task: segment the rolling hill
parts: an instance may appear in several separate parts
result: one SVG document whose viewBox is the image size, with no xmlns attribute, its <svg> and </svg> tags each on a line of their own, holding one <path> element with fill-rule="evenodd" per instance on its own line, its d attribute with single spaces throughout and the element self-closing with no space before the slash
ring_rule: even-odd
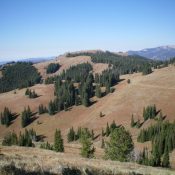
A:
<svg viewBox="0 0 175 175">
<path fill-rule="evenodd" d="M 149 105 L 156 104 L 157 109 L 162 111 L 168 121 L 174 121 L 175 117 L 175 110 L 174 105 L 172 102 L 175 97 L 175 67 L 172 65 L 161 69 L 155 69 L 151 74 L 144 76 L 140 73 L 125 74 L 120 76 L 121 81 L 113 87 L 115 91 L 106 95 L 102 98 L 92 97 L 93 104 L 89 107 L 85 107 L 82 105 L 69 107 L 68 111 L 62 111 L 52 116 L 48 114 L 43 114 L 41 115 L 37 114 L 39 104 L 47 106 L 50 100 L 54 99 L 54 85 L 38 84 L 29 88 L 35 91 L 39 96 L 37 99 L 30 99 L 25 96 L 26 88 L 17 90 L 15 94 L 13 91 L 2 93 L 0 95 L 0 111 L 2 111 L 6 105 L 11 111 L 19 114 L 17 117 L 8 128 L 0 124 L 0 139 L 2 140 L 5 135 L 10 131 L 14 131 L 18 134 L 26 129 L 32 128 L 36 131 L 38 135 L 43 136 L 44 140 L 53 143 L 54 139 L 54 133 L 56 128 L 61 129 L 65 144 L 65 151 L 64 155 L 68 157 L 75 156 L 80 162 L 80 145 L 78 141 L 71 143 L 71 144 L 67 142 L 67 133 L 72 126 L 76 129 L 79 127 L 86 127 L 94 130 L 96 138 L 93 142 L 93 144 L 96 150 L 95 155 L 96 158 L 100 159 L 104 156 L 104 151 L 101 147 L 101 138 L 102 140 L 101 132 L 103 127 L 105 129 L 107 123 L 111 124 L 115 119 L 116 125 L 122 125 L 131 133 L 134 143 L 136 152 L 140 152 L 145 147 L 151 148 L 151 143 L 149 142 L 141 143 L 137 142 L 137 137 L 140 131 L 138 128 L 131 128 L 130 124 L 132 113 L 135 120 L 143 121 L 143 108 Z M 64 56 L 59 57 L 54 60 L 48 61 L 41 63 L 34 64 L 34 66 L 40 73 L 44 80 L 49 76 L 58 75 L 71 66 L 87 62 L 91 64 L 93 68 L 92 74 L 99 73 L 108 68 L 109 64 L 107 63 L 93 63 L 90 56 L 83 56 L 68 57 Z M 35 118 L 32 123 L 25 128 L 21 128 L 21 119 L 20 115 L 22 110 L 29 105 L 33 113 L 35 113 Z M 51 75 L 46 75 L 46 67 L 51 63 L 58 63 L 62 66 L 57 72 Z M 141 128 L 145 128 L 157 122 L 153 119 L 145 121 Z M 171 152 L 170 158 L 171 166 L 175 168 L 175 152 Z M 7 147 L 2 149 L 2 153 L 7 154 L 8 150 L 13 149 Z M 104 117 L 99 117 L 100 112 L 103 112 Z M 128 84 L 128 79 L 130 79 L 130 84 Z M 36 146 L 39 147 L 39 146 L 36 142 Z"/>
</svg>

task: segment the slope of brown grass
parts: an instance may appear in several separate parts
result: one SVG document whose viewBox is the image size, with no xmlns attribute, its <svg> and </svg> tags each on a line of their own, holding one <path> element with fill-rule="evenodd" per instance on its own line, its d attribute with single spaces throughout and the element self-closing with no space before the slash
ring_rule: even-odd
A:
<svg viewBox="0 0 175 175">
<path fill-rule="evenodd" d="M 64 56 L 59 56 L 61 57 L 57 57 L 55 60 L 51 60 L 46 62 L 38 63 L 34 65 L 38 70 L 44 79 L 45 78 L 46 78 L 50 76 L 58 75 L 59 74 L 64 70 L 68 69 L 70 66 L 80 64 L 89 62 L 87 63 L 90 63 L 93 67 L 93 72 L 96 73 L 100 73 L 104 70 L 108 68 L 108 64 L 99 63 L 95 64 L 91 61 L 91 57 L 87 56 L 68 57 Z M 61 66 L 59 70 L 53 74 L 46 74 L 46 70 L 47 66 L 51 63 L 59 63 Z"/>
<path fill-rule="evenodd" d="M 96 135 L 101 134 L 101 129 L 106 127 L 106 122 L 111 123 L 114 119 L 118 125 L 124 125 L 127 129 L 131 131 L 135 145 L 136 150 L 140 150 L 146 145 L 150 148 L 150 143 L 141 144 L 136 141 L 139 130 L 140 129 L 132 128 L 130 126 L 131 115 L 134 115 L 135 120 L 140 119 L 142 122 L 142 117 L 143 107 L 152 104 L 156 104 L 158 110 L 161 109 L 167 120 L 174 121 L 175 117 L 175 106 L 173 102 L 175 98 L 175 66 L 171 66 L 163 69 L 156 70 L 150 75 L 143 76 L 139 73 L 130 75 L 121 76 L 122 81 L 117 85 L 115 87 L 115 92 L 100 99 L 93 98 L 97 101 L 93 105 L 87 108 L 83 106 L 73 107 L 66 112 L 63 111 L 53 116 L 46 114 L 40 116 L 36 115 L 38 118 L 26 128 L 34 128 L 38 134 L 45 136 L 45 139 L 52 143 L 54 134 L 56 128 L 60 128 L 66 143 L 67 138 L 66 136 L 70 127 L 78 128 L 80 126 L 94 129 Z M 31 108 L 35 113 L 40 103 L 41 104 L 47 105 L 50 100 L 54 98 L 53 94 L 54 90 L 53 85 L 45 85 L 41 84 L 32 87 L 40 97 L 33 99 L 28 99 L 24 94 L 26 89 L 18 90 L 16 95 L 13 91 L 2 94 L 0 94 L 0 112 L 6 105 L 14 112 L 21 113 L 24 107 L 30 105 Z M 20 116 L 7 128 L 1 125 L 0 126 L 0 135 L 1 139 L 8 131 L 14 131 L 16 132 L 23 131 L 20 124 Z M 69 63 L 77 64 L 76 59 L 82 60 L 82 57 L 74 58 L 64 58 L 65 66 L 72 65 Z M 101 144 L 101 140 L 100 136 L 94 141 L 94 145 L 98 148 Z M 146 127 L 155 122 L 154 120 L 149 120 L 141 127 Z M 105 116 L 101 118 L 98 116 L 101 111 Z M 172 156 L 173 165 L 175 165 L 175 156 Z M 127 84 L 128 77 L 131 81 L 131 84 Z M 87 61 L 90 57 L 84 57 Z M 75 149 L 75 154 L 77 154 L 77 149 Z M 37 121 L 41 122 L 38 126 Z M 99 71 L 98 65 L 95 65 Z M 44 62 L 39 64 L 45 64 Z"/>
</svg>

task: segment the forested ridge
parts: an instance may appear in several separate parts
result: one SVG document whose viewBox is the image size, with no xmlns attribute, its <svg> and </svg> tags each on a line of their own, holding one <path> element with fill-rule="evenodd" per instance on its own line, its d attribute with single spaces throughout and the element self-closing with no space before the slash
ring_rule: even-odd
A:
<svg viewBox="0 0 175 175">
<path fill-rule="evenodd" d="M 13 63 L 15 64 L 5 66 L 2 71 L 2 78 L 0 78 L 0 93 L 6 92 L 9 91 L 19 88 L 21 88 L 28 87 L 40 82 L 41 81 L 41 77 L 39 73 L 38 73 L 36 68 L 31 64 L 33 63 L 18 62 L 17 63 Z"/>
<path fill-rule="evenodd" d="M 154 67 L 156 68 L 164 62 L 160 61 L 157 61 L 149 59 L 136 55 L 128 56 L 124 56 L 120 55 L 107 51 L 105 52 L 99 51 L 95 53 L 84 52 L 80 53 L 69 53 L 65 56 L 70 57 L 74 57 L 82 55 L 90 56 L 93 63 L 107 63 L 111 66 L 113 66 L 113 69 L 117 70 L 119 73 L 120 74 L 125 74 L 137 72 L 142 72 L 145 68 L 149 67 L 148 68 Z"/>
</svg>

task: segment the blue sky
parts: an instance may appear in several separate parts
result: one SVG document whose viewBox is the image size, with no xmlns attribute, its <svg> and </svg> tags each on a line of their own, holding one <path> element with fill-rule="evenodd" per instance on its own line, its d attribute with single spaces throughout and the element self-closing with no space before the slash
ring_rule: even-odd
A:
<svg viewBox="0 0 175 175">
<path fill-rule="evenodd" d="M 72 51 L 92 49 L 98 49 L 114 51 L 120 51 L 135 50 L 164 45 L 171 45 L 175 44 L 175 14 L 174 10 L 175 4 L 175 0 L 0 0 L 0 61 L 15 58 L 41 57 L 57 55 L 68 51 Z"/>
</svg>

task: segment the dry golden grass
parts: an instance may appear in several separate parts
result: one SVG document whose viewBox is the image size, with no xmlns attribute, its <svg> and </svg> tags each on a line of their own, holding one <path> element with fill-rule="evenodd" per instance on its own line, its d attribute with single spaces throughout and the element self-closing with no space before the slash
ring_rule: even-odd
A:
<svg viewBox="0 0 175 175">
<path fill-rule="evenodd" d="M 114 161 L 107 161 L 100 159 L 87 159 L 76 156 L 72 156 L 68 154 L 62 153 L 56 153 L 52 151 L 44 150 L 36 148 L 13 147 L 2 147 L 1 152 L 4 155 L 0 162 L 0 167 L 6 166 L 12 163 L 18 168 L 22 168 L 29 172 L 30 171 L 40 171 L 53 173 L 60 174 L 59 172 L 61 172 L 63 168 L 69 167 L 69 168 L 73 167 L 79 169 L 83 172 L 86 169 L 93 169 L 97 171 L 102 172 L 102 170 L 104 174 L 114 174 L 119 175 L 123 174 L 128 175 L 132 173 L 139 174 L 148 175 L 174 175 L 175 171 L 166 169 L 149 167 L 150 166 L 145 166 L 139 165 L 135 163 L 131 163 Z"/>
</svg>

